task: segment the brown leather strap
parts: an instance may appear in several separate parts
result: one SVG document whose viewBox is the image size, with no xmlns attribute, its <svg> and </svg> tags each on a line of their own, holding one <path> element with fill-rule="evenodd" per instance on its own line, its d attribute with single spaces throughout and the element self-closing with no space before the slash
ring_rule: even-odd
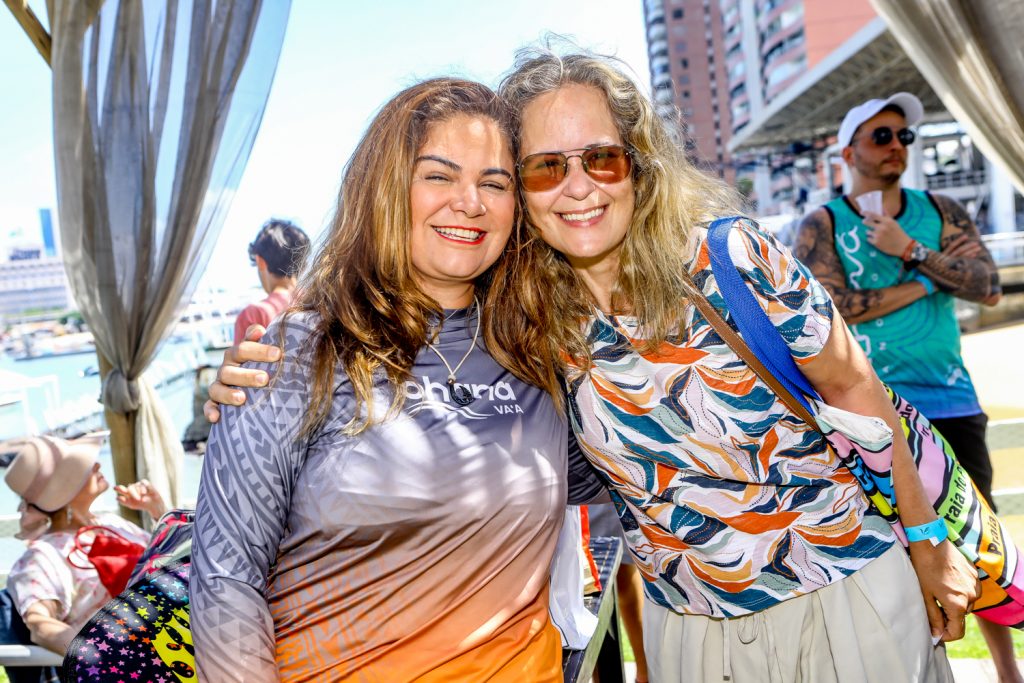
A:
<svg viewBox="0 0 1024 683">
<path fill-rule="evenodd" d="M 751 369 L 760 379 L 768 385 L 791 411 L 816 431 L 822 433 L 811 413 L 778 380 L 761 362 L 733 328 L 725 321 L 717 310 L 692 281 L 687 283 L 691 301 L 703 315 L 723 340 Z"/>
</svg>

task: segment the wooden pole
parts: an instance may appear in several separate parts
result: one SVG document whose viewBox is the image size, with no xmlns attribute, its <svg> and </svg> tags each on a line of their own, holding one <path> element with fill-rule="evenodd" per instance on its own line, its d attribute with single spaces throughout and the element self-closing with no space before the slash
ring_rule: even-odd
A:
<svg viewBox="0 0 1024 683">
<path fill-rule="evenodd" d="M 110 441 L 113 467 L 114 471 L 114 479 L 117 484 L 131 484 L 138 480 L 135 453 L 135 438 L 134 434 L 135 418 L 135 413 L 120 414 L 105 407 L 105 418 L 110 434 Z M 112 364 L 97 349 L 97 355 L 101 378 L 105 378 L 112 369 Z M 141 516 L 138 512 L 121 506 L 120 511 L 121 516 L 136 524 L 141 525 Z"/>
<path fill-rule="evenodd" d="M 28 4 L 28 0 L 3 0 L 47 64 L 51 65 L 52 39 Z"/>
</svg>

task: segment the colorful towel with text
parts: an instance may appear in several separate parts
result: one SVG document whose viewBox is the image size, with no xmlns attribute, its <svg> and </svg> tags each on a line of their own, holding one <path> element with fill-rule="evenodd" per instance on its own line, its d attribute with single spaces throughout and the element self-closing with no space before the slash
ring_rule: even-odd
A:
<svg viewBox="0 0 1024 683">
<path fill-rule="evenodd" d="M 975 487 L 969 476 L 957 461 L 948 443 L 911 404 L 889 390 L 916 462 L 925 489 L 936 511 L 946 522 L 949 540 L 978 568 L 983 592 L 975 604 L 974 613 L 996 623 L 1020 628 L 1024 627 L 1024 569 L 1021 565 L 1019 551 L 1004 526 Z"/>
</svg>

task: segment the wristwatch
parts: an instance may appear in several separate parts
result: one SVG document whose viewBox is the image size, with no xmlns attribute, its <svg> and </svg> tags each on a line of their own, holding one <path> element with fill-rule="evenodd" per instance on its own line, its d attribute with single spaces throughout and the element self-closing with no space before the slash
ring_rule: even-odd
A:
<svg viewBox="0 0 1024 683">
<path fill-rule="evenodd" d="M 911 270 L 915 268 L 921 263 L 925 261 L 928 255 L 930 250 L 925 246 L 919 242 L 913 241 L 911 246 L 903 256 L 903 266 L 905 270 Z"/>
</svg>

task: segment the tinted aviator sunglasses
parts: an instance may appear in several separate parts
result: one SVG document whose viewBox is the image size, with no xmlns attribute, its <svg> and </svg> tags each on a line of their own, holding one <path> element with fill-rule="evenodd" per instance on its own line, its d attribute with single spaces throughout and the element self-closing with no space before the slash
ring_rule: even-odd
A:
<svg viewBox="0 0 1024 683">
<path fill-rule="evenodd" d="M 589 148 L 559 152 L 542 152 L 527 156 L 517 164 L 518 175 L 522 187 L 525 191 L 532 192 L 546 191 L 556 187 L 567 177 L 569 159 L 576 157 L 580 158 L 583 169 L 591 179 L 599 183 L 608 184 L 619 182 L 629 176 L 632 166 L 630 153 L 625 147 L 618 145 L 602 145 Z M 567 152 L 579 152 L 573 154 Z"/>
<path fill-rule="evenodd" d="M 903 147 L 909 147 L 916 139 L 916 134 L 910 128 L 903 128 L 895 132 L 889 127 L 883 126 L 874 129 L 868 134 L 874 144 L 878 146 L 886 146 L 892 142 L 894 135 Z"/>
</svg>

